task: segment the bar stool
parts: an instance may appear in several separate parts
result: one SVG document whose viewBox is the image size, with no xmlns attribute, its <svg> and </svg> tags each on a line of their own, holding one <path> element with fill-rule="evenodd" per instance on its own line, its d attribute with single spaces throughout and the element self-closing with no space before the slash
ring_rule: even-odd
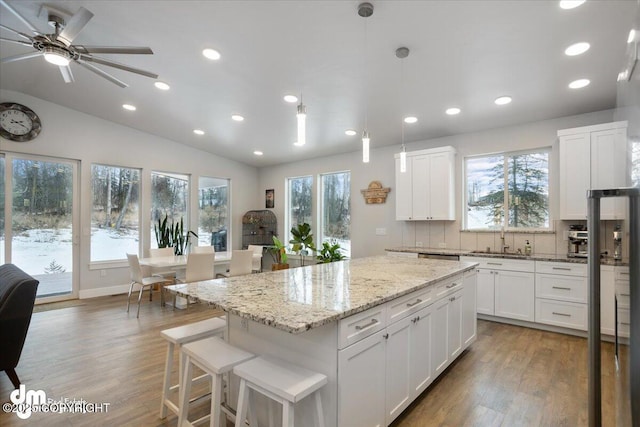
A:
<svg viewBox="0 0 640 427">
<path fill-rule="evenodd" d="M 185 370 L 180 388 L 180 408 L 178 426 L 190 426 L 204 421 L 209 418 L 211 427 L 226 427 L 226 417 L 222 422 L 222 376 L 228 373 L 237 365 L 254 357 L 254 355 L 231 345 L 217 337 L 213 337 L 183 345 L 181 351 L 185 358 Z M 189 400 L 192 382 L 193 366 L 197 366 L 211 377 L 211 410 L 210 414 L 191 422 L 187 419 L 189 410 Z"/>
<path fill-rule="evenodd" d="M 324 417 L 321 399 L 319 391 L 327 382 L 327 376 L 289 363 L 282 360 L 264 356 L 260 356 L 239 365 L 233 369 L 233 373 L 241 378 L 235 427 L 242 427 L 249 409 L 249 427 L 257 427 L 256 408 L 248 408 L 250 397 L 254 390 L 273 400 L 282 404 L 282 427 L 294 427 L 294 404 L 311 394 L 315 394 L 316 426 L 324 427 Z M 269 407 L 270 427 L 274 427 L 271 407 Z"/>
<path fill-rule="evenodd" d="M 180 391 L 185 363 L 180 350 L 183 345 L 192 342 L 215 336 L 223 336 L 226 329 L 226 320 L 217 317 L 161 331 L 161 336 L 168 341 L 168 344 L 161 402 L 160 418 L 163 419 L 167 416 L 167 408 L 178 415 L 180 410 L 179 404 L 174 403 L 169 396 L 172 391 L 176 390 Z M 173 356 L 176 345 L 179 352 L 179 383 L 171 386 L 171 372 L 173 364 Z M 192 380 L 198 382 L 206 378 L 206 374 Z"/>
</svg>

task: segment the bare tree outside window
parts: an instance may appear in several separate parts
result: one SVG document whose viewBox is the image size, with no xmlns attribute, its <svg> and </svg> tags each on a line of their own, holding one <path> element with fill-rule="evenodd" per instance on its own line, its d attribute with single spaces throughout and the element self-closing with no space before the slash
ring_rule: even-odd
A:
<svg viewBox="0 0 640 427">
<path fill-rule="evenodd" d="M 189 218 L 188 213 L 189 176 L 185 175 L 159 172 L 151 172 L 151 196 L 152 200 L 151 213 L 151 236 L 155 235 L 153 227 L 162 219 L 167 215 L 169 224 L 172 220 L 177 224 L 183 218 L 185 230 L 190 229 L 188 225 Z M 157 242 L 155 238 L 151 238 L 150 248 L 157 248 Z"/>
<path fill-rule="evenodd" d="M 312 210 L 312 194 L 313 176 L 304 176 L 302 177 L 290 178 L 287 180 L 288 186 L 287 213 L 288 217 L 286 221 L 287 227 L 287 243 L 292 237 L 290 231 L 291 227 L 295 227 L 299 224 L 308 223 L 313 229 Z"/>
<path fill-rule="evenodd" d="M 199 246 L 214 246 L 215 251 L 219 252 L 228 250 L 229 210 L 228 201 L 229 183 L 228 179 L 204 177 L 199 177 L 198 199 L 199 218 L 198 235 L 198 242 Z"/>
<path fill-rule="evenodd" d="M 339 172 L 321 175 L 322 203 L 322 207 L 321 242 L 330 242 L 334 241 L 340 244 L 344 255 L 350 257 L 350 172 Z"/>
</svg>

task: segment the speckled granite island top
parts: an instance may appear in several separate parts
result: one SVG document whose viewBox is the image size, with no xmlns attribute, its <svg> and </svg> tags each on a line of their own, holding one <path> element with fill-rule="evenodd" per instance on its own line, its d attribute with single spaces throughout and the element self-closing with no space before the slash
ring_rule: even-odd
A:
<svg viewBox="0 0 640 427">
<path fill-rule="evenodd" d="M 380 256 L 295 268 L 272 272 L 168 286 L 167 289 L 184 297 L 191 297 L 203 302 L 212 304 L 227 312 L 295 334 L 330 323 L 383 303 L 475 267 L 477 263 L 423 259 L 402 259 Z"/>
</svg>

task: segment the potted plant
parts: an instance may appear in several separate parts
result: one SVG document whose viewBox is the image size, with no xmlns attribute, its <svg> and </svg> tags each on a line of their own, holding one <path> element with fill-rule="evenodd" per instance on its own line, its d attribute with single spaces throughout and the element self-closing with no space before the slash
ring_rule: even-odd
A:
<svg viewBox="0 0 640 427">
<path fill-rule="evenodd" d="M 293 245 L 292 248 L 293 251 L 301 256 L 301 266 L 305 266 L 305 255 L 309 255 L 308 250 L 315 251 L 313 240 L 313 236 L 310 225 L 307 223 L 297 224 L 297 227 L 292 227 L 291 230 L 293 237 L 289 242 Z"/>
<path fill-rule="evenodd" d="M 193 236 L 197 239 L 198 235 L 194 231 L 188 230 L 185 235 L 183 220 L 182 216 L 177 224 L 172 220 L 170 224 L 167 224 L 168 216 L 166 213 L 163 219 L 158 219 L 158 223 L 154 226 L 154 230 L 158 247 L 158 248 L 173 247 L 175 255 L 186 255 L 186 250 L 190 244 L 190 237 Z"/>
<path fill-rule="evenodd" d="M 274 260 L 274 264 L 272 266 L 272 271 L 280 270 L 289 268 L 288 258 L 286 251 L 286 246 L 275 236 L 273 236 L 274 247 L 271 247 L 269 250 Z"/>
<path fill-rule="evenodd" d="M 327 242 L 323 242 L 322 248 L 318 251 L 317 260 L 323 263 L 328 263 L 342 260 L 346 257 L 341 253 L 341 248 L 338 242 L 332 241 L 331 243 Z"/>
</svg>

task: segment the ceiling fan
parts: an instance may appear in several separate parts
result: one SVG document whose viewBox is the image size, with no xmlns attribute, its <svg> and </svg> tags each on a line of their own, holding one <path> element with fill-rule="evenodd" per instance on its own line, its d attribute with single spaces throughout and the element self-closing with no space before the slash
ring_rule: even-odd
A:
<svg viewBox="0 0 640 427">
<path fill-rule="evenodd" d="M 0 37 L 0 41 L 14 43 L 35 48 L 35 52 L 21 54 L 0 59 L 1 64 L 43 56 L 49 62 L 58 66 L 65 82 L 70 83 L 75 80 L 69 65 L 72 61 L 123 88 L 128 87 L 128 85 L 112 75 L 93 65 L 94 63 L 131 72 L 155 79 L 159 76 L 154 73 L 135 68 L 110 60 L 94 56 L 92 54 L 153 54 L 152 50 L 148 47 L 85 46 L 71 44 L 94 15 L 82 6 L 66 23 L 60 15 L 49 9 L 48 21 L 54 28 L 54 34 L 45 34 L 39 31 L 35 26 L 4 0 L 0 0 L 0 4 L 13 14 L 32 32 L 33 36 L 21 32 L 0 24 L 0 28 L 11 32 L 21 37 L 24 40 L 16 40 Z"/>
</svg>

